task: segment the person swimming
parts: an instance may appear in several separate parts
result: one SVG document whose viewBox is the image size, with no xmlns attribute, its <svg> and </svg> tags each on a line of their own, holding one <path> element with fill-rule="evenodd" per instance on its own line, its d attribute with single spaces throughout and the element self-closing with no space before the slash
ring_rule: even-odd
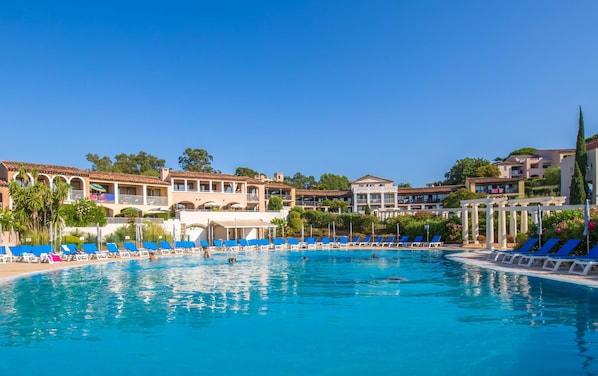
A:
<svg viewBox="0 0 598 376">
<path fill-rule="evenodd" d="M 375 253 L 373 253 L 372 256 L 372 258 L 378 258 L 378 255 Z"/>
<path fill-rule="evenodd" d="M 154 252 L 150 252 L 152 253 L 149 253 L 149 261 L 156 261 L 157 259 L 157 258 Z"/>
<path fill-rule="evenodd" d="M 230 257 L 229 259 L 228 257 L 228 261 L 230 264 L 234 264 L 236 262 L 236 258 L 232 257 Z"/>
</svg>

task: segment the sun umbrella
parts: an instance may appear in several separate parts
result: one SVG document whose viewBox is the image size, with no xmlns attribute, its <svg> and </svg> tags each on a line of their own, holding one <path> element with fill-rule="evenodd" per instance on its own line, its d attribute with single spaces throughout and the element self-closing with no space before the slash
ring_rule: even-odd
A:
<svg viewBox="0 0 598 376">
<path fill-rule="evenodd" d="M 92 183 L 91 185 L 90 183 L 90 188 L 94 190 L 99 192 L 104 193 L 107 191 L 104 187 L 98 184 Z"/>
</svg>

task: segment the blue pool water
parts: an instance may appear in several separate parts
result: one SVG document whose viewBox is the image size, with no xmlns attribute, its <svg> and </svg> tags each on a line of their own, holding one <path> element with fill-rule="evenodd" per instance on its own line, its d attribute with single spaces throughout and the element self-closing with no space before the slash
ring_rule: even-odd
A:
<svg viewBox="0 0 598 376">
<path fill-rule="evenodd" d="M 238 263 L 229 266 L 226 253 L 207 259 L 197 255 L 94 265 L 58 270 L 5 282 L 0 285 L 0 375 L 196 375 L 200 374 L 241 375 L 516 375 L 597 375 L 598 367 L 598 291 L 591 288 L 478 268 L 447 260 L 443 251 L 400 251 L 376 249 L 378 258 L 372 258 L 372 251 L 255 252 L 237 255 Z"/>
</svg>

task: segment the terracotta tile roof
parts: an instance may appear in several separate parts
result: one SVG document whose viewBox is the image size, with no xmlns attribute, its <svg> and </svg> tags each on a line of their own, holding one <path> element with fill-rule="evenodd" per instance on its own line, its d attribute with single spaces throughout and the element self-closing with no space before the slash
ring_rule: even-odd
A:
<svg viewBox="0 0 598 376">
<path fill-rule="evenodd" d="M 3 163 L 9 171 L 18 171 L 20 168 L 22 166 L 29 171 L 32 169 L 36 169 L 40 173 L 56 174 L 71 175 L 75 175 L 79 176 L 84 177 L 88 176 L 88 170 L 82 170 L 74 167 L 66 166 L 59 166 L 53 165 L 41 164 L 22 162 L 6 161 L 2 161 L 2 165 Z"/>
<path fill-rule="evenodd" d="M 139 175 L 107 172 L 93 171 L 89 171 L 89 177 L 91 181 L 121 182 L 137 184 L 146 184 L 166 186 L 170 186 L 170 182 L 164 182 L 158 177 Z"/>
<path fill-rule="evenodd" d="M 266 182 L 264 184 L 266 188 L 277 188 L 290 189 L 294 189 L 294 187 L 290 185 L 282 183 L 272 182 Z"/>
<path fill-rule="evenodd" d="M 398 195 L 404 195 L 425 194 L 437 194 L 450 193 L 466 187 L 463 185 L 445 185 L 443 186 L 426 187 L 418 188 L 398 188 L 397 191 Z"/>
<path fill-rule="evenodd" d="M 371 179 L 373 179 L 388 182 L 392 182 L 392 180 L 386 179 L 371 175 L 368 174 L 351 182 L 350 184 L 353 184 L 362 180 Z"/>
<path fill-rule="evenodd" d="M 351 191 L 347 190 L 315 190 L 297 189 L 295 192 L 296 197 L 306 196 L 311 197 L 352 197 Z"/>
<path fill-rule="evenodd" d="M 514 178 L 502 178 L 482 177 L 478 177 L 474 178 L 469 178 L 465 179 L 469 182 L 476 183 L 503 183 L 514 182 L 518 182 L 524 179 Z"/>
<path fill-rule="evenodd" d="M 244 181 L 248 181 L 250 180 L 259 182 L 259 180 L 246 177 L 247 176 L 240 176 L 229 174 L 217 174 L 200 172 L 178 171 L 174 171 L 170 170 L 169 173 L 169 178 L 176 178 L 199 179 L 214 179 L 221 180 Z"/>
</svg>

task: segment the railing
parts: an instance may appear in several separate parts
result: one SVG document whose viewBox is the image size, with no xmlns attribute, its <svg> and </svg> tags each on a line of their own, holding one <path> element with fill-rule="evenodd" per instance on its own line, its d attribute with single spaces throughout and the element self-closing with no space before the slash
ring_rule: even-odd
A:
<svg viewBox="0 0 598 376">
<path fill-rule="evenodd" d="M 160 196 L 148 196 L 146 199 L 148 205 L 155 205 L 164 206 L 168 206 L 168 197 Z"/>
<path fill-rule="evenodd" d="M 150 222 L 157 223 L 162 223 L 165 221 L 161 218 L 139 218 L 117 217 L 107 217 L 107 223 L 110 224 L 119 224 L 140 223 Z"/>
<path fill-rule="evenodd" d="M 271 194 L 266 194 L 265 197 L 267 199 L 274 196 L 275 197 L 280 197 L 284 200 L 290 200 L 292 199 L 291 195 L 285 194 L 286 195 L 274 194 L 269 193 Z"/>
<path fill-rule="evenodd" d="M 70 189 L 68 193 L 68 197 L 67 200 L 73 201 L 77 200 L 82 199 L 85 197 L 84 192 L 83 190 L 76 190 Z"/>
<path fill-rule="evenodd" d="M 258 202 L 259 200 L 259 195 L 257 194 L 247 194 L 247 201 Z"/>
<path fill-rule="evenodd" d="M 121 194 L 118 199 L 118 203 L 121 204 L 131 204 L 142 205 L 143 203 L 143 196 L 139 195 L 131 195 Z"/>
</svg>

